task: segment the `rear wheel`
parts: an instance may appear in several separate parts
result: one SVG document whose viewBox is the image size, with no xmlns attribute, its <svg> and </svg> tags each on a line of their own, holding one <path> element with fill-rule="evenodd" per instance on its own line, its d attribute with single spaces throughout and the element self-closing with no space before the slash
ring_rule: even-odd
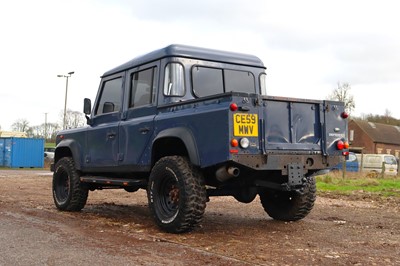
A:
<svg viewBox="0 0 400 266">
<path fill-rule="evenodd" d="M 302 192 L 290 191 L 292 192 L 280 191 L 265 191 L 259 192 L 261 203 L 264 209 L 270 217 L 277 220 L 290 221 L 294 221 L 302 219 L 308 215 L 313 208 L 316 197 L 316 183 L 314 177 L 307 177 L 307 182 Z"/>
<path fill-rule="evenodd" d="M 206 205 L 206 191 L 204 183 L 204 178 L 198 169 L 192 166 L 186 158 L 178 156 L 170 156 L 160 159 L 154 166 L 149 177 L 148 194 L 149 207 L 158 226 L 165 231 L 173 233 L 180 233 L 190 231 L 196 227 L 202 220 Z"/>
<path fill-rule="evenodd" d="M 52 188 L 53 194 L 54 203 L 59 210 L 68 211 L 79 211 L 85 206 L 88 196 L 88 190 L 80 181 L 80 172 L 75 169 L 74 160 L 70 157 L 64 157 L 57 162 L 53 176 Z"/>
</svg>

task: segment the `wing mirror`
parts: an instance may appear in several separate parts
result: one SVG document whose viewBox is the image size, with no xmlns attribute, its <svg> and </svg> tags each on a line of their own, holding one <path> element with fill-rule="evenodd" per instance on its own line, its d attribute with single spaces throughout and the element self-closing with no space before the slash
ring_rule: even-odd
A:
<svg viewBox="0 0 400 266">
<path fill-rule="evenodd" d="M 85 98 L 84 101 L 84 106 L 83 111 L 85 115 L 90 115 L 91 113 L 91 100 L 87 98 Z"/>
<path fill-rule="evenodd" d="M 91 114 L 91 100 L 87 98 L 85 98 L 84 101 L 84 106 L 83 111 L 85 115 L 87 122 L 88 126 L 89 125 L 91 124 L 91 120 L 89 115 Z"/>
</svg>

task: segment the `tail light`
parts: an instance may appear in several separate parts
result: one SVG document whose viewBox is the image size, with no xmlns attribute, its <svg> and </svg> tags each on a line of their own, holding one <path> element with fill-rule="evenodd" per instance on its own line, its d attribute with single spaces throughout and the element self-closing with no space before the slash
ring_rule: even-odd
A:
<svg viewBox="0 0 400 266">
<path fill-rule="evenodd" d="M 349 149 L 349 144 L 346 140 L 344 143 L 344 149 Z"/>
<path fill-rule="evenodd" d="M 336 145 L 338 150 L 348 149 L 349 147 L 349 143 L 346 141 L 339 140 Z"/>
<path fill-rule="evenodd" d="M 231 103 L 230 106 L 230 110 L 233 111 L 233 112 L 238 110 L 238 105 L 235 103 Z"/>
<path fill-rule="evenodd" d="M 231 147 L 234 147 L 230 149 L 230 153 L 232 154 L 236 154 L 238 153 L 238 149 L 237 148 L 239 145 L 239 143 L 237 139 L 232 139 L 230 142 Z"/>
<path fill-rule="evenodd" d="M 341 140 L 339 140 L 336 145 L 338 150 L 343 150 L 344 148 L 344 142 Z"/>
<path fill-rule="evenodd" d="M 231 142 L 231 146 L 234 147 L 238 147 L 239 143 L 237 139 L 232 139 Z"/>
<path fill-rule="evenodd" d="M 347 112 L 343 112 L 342 111 L 341 116 L 343 119 L 347 119 L 349 116 L 349 115 Z"/>
</svg>

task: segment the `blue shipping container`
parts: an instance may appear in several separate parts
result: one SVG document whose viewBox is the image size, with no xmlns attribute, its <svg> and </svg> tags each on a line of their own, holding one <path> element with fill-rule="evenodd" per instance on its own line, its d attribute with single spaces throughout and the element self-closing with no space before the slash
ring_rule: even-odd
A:
<svg viewBox="0 0 400 266">
<path fill-rule="evenodd" d="M 44 139 L 20 138 L 0 138 L 0 166 L 14 168 L 44 168 Z"/>
</svg>

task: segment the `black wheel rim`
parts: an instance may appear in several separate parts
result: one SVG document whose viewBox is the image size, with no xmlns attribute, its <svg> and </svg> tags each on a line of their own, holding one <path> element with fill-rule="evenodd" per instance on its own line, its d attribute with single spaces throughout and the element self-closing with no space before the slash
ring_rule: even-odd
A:
<svg viewBox="0 0 400 266">
<path fill-rule="evenodd" d="M 161 181 L 158 191 L 159 198 L 157 203 L 162 216 L 166 219 L 174 217 L 178 211 L 179 207 L 179 191 L 178 182 L 173 177 L 169 176 L 165 176 Z"/>
<path fill-rule="evenodd" d="M 57 171 L 57 176 L 55 184 L 55 193 L 57 198 L 59 202 L 65 202 L 67 199 L 69 195 L 69 186 L 70 188 L 69 176 L 67 172 L 63 169 L 59 169 L 58 173 Z"/>
</svg>

